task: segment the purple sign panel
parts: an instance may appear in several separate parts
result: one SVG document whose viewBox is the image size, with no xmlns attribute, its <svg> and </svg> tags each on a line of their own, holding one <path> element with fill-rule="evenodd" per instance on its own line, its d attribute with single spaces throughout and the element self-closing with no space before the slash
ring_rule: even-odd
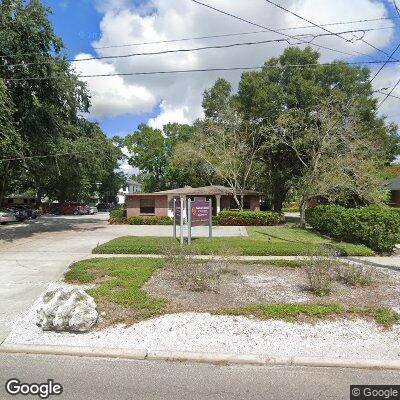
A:
<svg viewBox="0 0 400 400">
<path fill-rule="evenodd" d="M 208 201 L 204 199 L 195 199 L 191 204 L 191 225 L 193 226 L 197 226 L 208 225 L 211 214 L 210 205 Z"/>
<path fill-rule="evenodd" d="M 175 223 L 179 225 L 180 225 L 181 221 L 181 201 L 180 197 L 173 197 L 175 198 L 171 199 L 170 207 L 173 211 L 174 209 L 174 215 Z M 174 207 L 174 200 L 175 202 L 175 210 Z"/>
</svg>

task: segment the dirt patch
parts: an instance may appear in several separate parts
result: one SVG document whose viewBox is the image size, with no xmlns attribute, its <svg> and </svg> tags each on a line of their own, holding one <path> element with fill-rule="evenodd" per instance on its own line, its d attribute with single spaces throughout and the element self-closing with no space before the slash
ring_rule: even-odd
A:
<svg viewBox="0 0 400 400">
<path fill-rule="evenodd" d="M 164 298 L 168 301 L 167 312 L 197 311 L 201 312 L 241 306 L 252 303 L 339 303 L 347 307 L 380 306 L 400 307 L 400 278 L 396 276 L 375 272 L 373 285 L 366 287 L 351 287 L 339 282 L 334 282 L 331 295 L 320 297 L 310 292 L 308 288 L 306 272 L 303 268 L 298 269 L 260 265 L 242 265 L 238 263 L 225 265 L 218 278 L 218 290 L 192 291 L 176 277 L 176 271 L 167 268 L 158 270 L 142 288 L 151 296 Z M 200 264 L 195 267 L 209 270 L 209 266 Z"/>
</svg>

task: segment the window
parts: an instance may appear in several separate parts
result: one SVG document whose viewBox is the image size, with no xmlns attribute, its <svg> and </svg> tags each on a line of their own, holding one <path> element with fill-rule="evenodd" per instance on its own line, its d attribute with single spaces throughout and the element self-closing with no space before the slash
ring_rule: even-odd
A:
<svg viewBox="0 0 400 400">
<path fill-rule="evenodd" d="M 153 199 L 140 199 L 140 214 L 155 214 L 155 200 Z"/>
<path fill-rule="evenodd" d="M 250 204 L 250 198 L 246 196 L 244 196 L 243 203 L 243 209 L 245 210 L 249 210 L 251 209 Z M 239 208 L 233 196 L 230 199 L 230 209 L 233 210 L 238 210 Z M 240 196 L 238 196 L 238 199 L 240 203 Z"/>
</svg>

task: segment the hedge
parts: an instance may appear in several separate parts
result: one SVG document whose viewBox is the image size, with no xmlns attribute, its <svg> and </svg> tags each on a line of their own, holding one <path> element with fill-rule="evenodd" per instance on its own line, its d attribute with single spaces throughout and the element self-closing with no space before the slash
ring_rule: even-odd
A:
<svg viewBox="0 0 400 400">
<path fill-rule="evenodd" d="M 306 220 L 314 229 L 323 234 L 326 234 L 333 238 L 344 241 L 363 244 L 380 253 L 386 252 L 391 254 L 395 245 L 398 241 L 400 230 L 400 214 L 397 212 L 388 208 L 372 206 L 357 208 L 346 208 L 341 206 L 329 205 L 317 205 L 306 210 Z"/>
<path fill-rule="evenodd" d="M 126 224 L 127 222 L 126 214 L 126 210 L 124 209 L 115 209 L 110 211 L 109 223 L 112 224 Z"/>
<path fill-rule="evenodd" d="M 145 216 L 147 217 L 139 216 L 132 216 L 127 219 L 127 223 L 131 225 L 171 225 L 173 224 L 173 220 L 169 217 L 165 216 Z"/>
<path fill-rule="evenodd" d="M 224 211 L 219 212 L 218 219 L 219 225 L 232 226 L 269 226 L 283 224 L 284 222 L 284 216 L 282 213 L 262 211 Z"/>
</svg>

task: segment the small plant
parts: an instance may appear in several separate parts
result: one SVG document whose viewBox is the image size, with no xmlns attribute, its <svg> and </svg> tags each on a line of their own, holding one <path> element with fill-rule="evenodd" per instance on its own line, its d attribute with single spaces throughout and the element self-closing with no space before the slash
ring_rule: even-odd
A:
<svg viewBox="0 0 400 400">
<path fill-rule="evenodd" d="M 189 290 L 197 292 L 210 292 L 219 293 L 220 287 L 221 269 L 216 266 L 212 264 L 213 263 L 209 261 L 204 264 L 191 265 L 187 267 L 186 274 L 186 285 Z"/>
<path fill-rule="evenodd" d="M 195 257 L 197 255 L 196 248 L 187 245 L 183 246 L 176 243 L 168 245 L 162 245 L 161 251 L 164 256 L 164 264 L 166 268 L 170 270 L 172 279 L 179 283 L 179 285 L 186 288 L 191 291 L 200 292 L 210 292 L 219 293 L 220 289 L 220 285 L 221 275 L 229 273 L 235 274 L 236 271 L 228 268 L 231 261 L 228 259 L 235 253 L 229 249 L 223 247 L 218 250 L 218 255 L 212 253 L 210 259 L 206 260 L 199 259 Z"/>
<path fill-rule="evenodd" d="M 318 296 L 325 296 L 331 293 L 332 286 L 334 281 L 334 274 L 339 261 L 333 256 L 331 250 L 319 248 L 312 254 L 307 256 L 306 263 L 306 270 L 310 288 L 312 292 Z"/>
<path fill-rule="evenodd" d="M 337 279 L 342 282 L 348 285 L 357 287 L 370 286 L 373 282 L 373 274 L 371 269 L 368 269 L 362 266 L 348 263 L 341 262 L 337 267 L 336 271 Z"/>
</svg>

